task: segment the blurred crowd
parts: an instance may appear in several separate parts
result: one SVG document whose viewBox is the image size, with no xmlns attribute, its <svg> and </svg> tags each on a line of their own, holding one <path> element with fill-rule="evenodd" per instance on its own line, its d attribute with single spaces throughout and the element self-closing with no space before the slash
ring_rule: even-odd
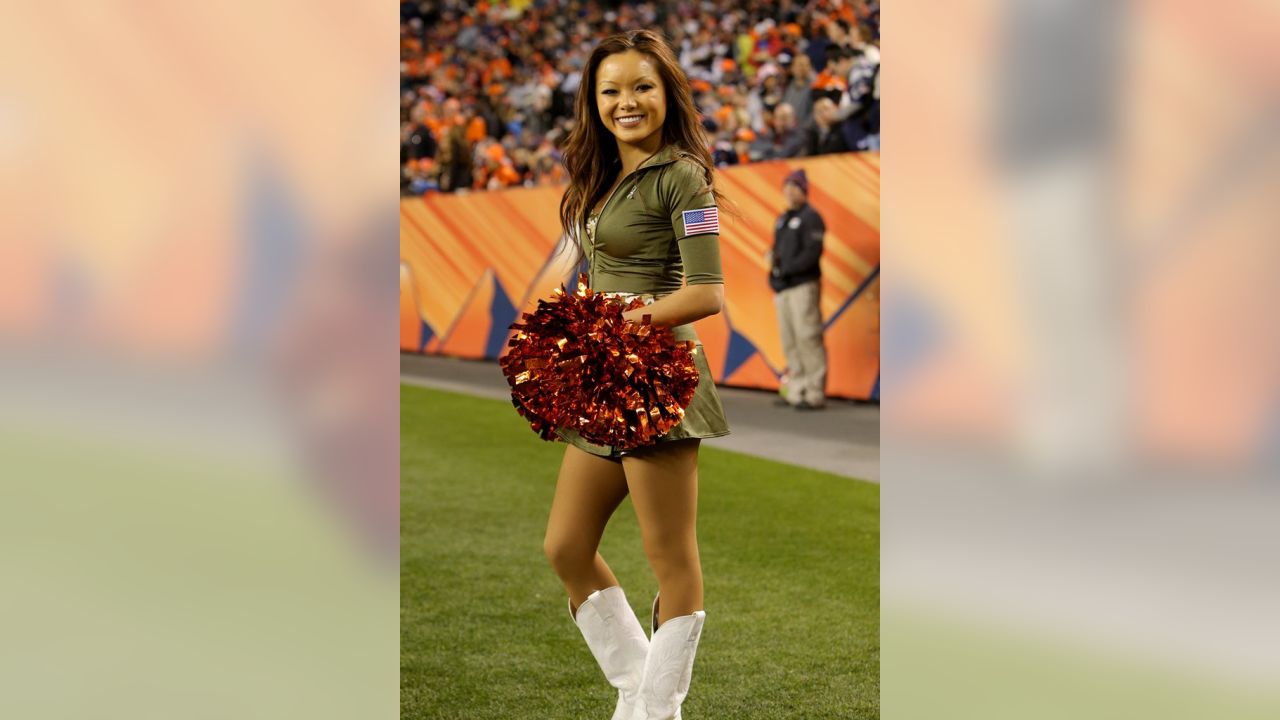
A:
<svg viewBox="0 0 1280 720">
<path fill-rule="evenodd" d="M 401 187 L 403 193 L 451 192 L 560 183 L 566 179 L 559 152 L 574 123 L 572 108 L 585 62 L 596 42 L 611 33 L 642 28 L 662 29 L 690 80 L 716 165 L 721 167 L 771 159 L 879 148 L 879 4 L 877 0 L 642 2 L 583 2 L 579 0 L 510 0 L 503 2 L 444 0 L 401 0 Z"/>
</svg>

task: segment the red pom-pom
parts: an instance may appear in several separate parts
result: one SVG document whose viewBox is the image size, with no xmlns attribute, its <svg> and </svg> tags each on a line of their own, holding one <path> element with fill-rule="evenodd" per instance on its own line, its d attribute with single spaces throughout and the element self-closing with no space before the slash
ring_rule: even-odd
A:
<svg viewBox="0 0 1280 720">
<path fill-rule="evenodd" d="M 557 428 L 572 429 L 590 443 L 631 449 L 650 444 L 680 423 L 697 387 L 700 375 L 693 361 L 693 341 L 676 342 L 670 328 L 650 324 L 648 316 L 639 324 L 623 320 L 623 311 L 645 306 L 639 297 L 627 301 L 597 293 L 588 288 L 585 274 L 579 276 L 575 292 L 557 287 L 553 301 L 540 300 L 537 309 L 509 327 L 516 331 L 500 364 L 511 388 L 513 405 L 543 439 L 552 439 Z"/>
</svg>

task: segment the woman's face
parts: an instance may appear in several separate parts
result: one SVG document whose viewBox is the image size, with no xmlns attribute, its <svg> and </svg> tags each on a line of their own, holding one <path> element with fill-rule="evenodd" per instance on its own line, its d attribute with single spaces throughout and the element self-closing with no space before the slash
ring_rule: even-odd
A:
<svg viewBox="0 0 1280 720">
<path fill-rule="evenodd" d="M 661 140 L 661 134 L 667 111 L 665 89 L 656 62 L 648 56 L 633 50 L 607 56 L 601 62 L 596 71 L 596 100 L 600 118 L 606 129 L 616 137 L 619 142 L 634 146 L 647 146 Z"/>
</svg>

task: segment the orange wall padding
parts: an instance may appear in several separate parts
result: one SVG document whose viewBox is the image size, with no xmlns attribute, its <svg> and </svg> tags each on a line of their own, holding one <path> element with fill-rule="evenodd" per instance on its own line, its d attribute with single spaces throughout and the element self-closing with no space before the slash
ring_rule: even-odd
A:
<svg viewBox="0 0 1280 720">
<path fill-rule="evenodd" d="M 723 212 L 721 252 L 726 283 L 724 313 L 696 323 L 718 383 L 775 390 L 785 367 L 763 253 L 772 245 L 774 222 L 785 206 L 781 186 L 786 174 L 803 167 L 810 181 L 810 202 L 826 221 L 821 307 L 827 324 L 828 394 L 839 397 L 878 400 L 879 356 L 879 153 L 857 153 L 750 164 L 717 171 L 717 184 L 742 215 L 737 220 Z M 475 358 L 496 358 L 504 351 L 509 325 L 568 278 L 573 268 L 566 257 L 553 257 L 561 232 L 558 217 L 562 186 L 401 199 L 401 350 Z"/>
</svg>

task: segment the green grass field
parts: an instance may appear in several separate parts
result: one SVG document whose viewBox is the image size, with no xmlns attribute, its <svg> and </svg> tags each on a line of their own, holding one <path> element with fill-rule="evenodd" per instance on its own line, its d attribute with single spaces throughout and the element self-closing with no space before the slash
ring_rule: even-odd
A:
<svg viewBox="0 0 1280 720">
<path fill-rule="evenodd" d="M 401 718 L 535 718 L 545 720 L 609 718 L 615 698 L 566 612 L 564 592 L 541 552 L 543 534 L 564 444 L 541 442 L 508 403 L 402 385 L 401 394 Z M 707 621 L 684 714 L 686 720 L 769 718 L 877 718 L 879 714 L 879 486 L 716 449 L 710 443 L 703 448 L 700 463 L 699 541 L 704 573 Z M 643 620 L 657 586 L 642 553 L 634 511 L 625 500 L 607 529 L 601 549 Z"/>
</svg>

